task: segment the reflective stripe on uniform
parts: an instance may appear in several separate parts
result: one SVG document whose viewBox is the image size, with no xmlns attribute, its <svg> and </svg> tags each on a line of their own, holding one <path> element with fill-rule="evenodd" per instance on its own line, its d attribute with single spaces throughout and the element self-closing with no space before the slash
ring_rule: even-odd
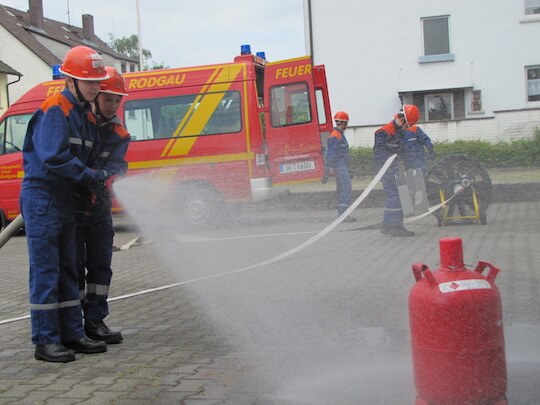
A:
<svg viewBox="0 0 540 405">
<path fill-rule="evenodd" d="M 109 292 L 109 286 L 107 285 L 93 284 L 88 284 L 87 287 L 87 294 L 94 293 L 97 295 L 102 295 L 107 296 Z"/>
<path fill-rule="evenodd" d="M 80 305 L 80 300 L 71 300 L 69 301 L 64 301 L 59 303 L 39 304 L 30 304 L 30 309 L 33 310 L 49 310 L 78 306 Z"/>
<path fill-rule="evenodd" d="M 109 151 L 105 151 L 103 152 L 98 156 L 103 157 L 108 157 L 110 156 L 110 152 Z"/>
<path fill-rule="evenodd" d="M 70 136 L 69 141 L 71 144 L 82 145 L 82 139 L 80 138 L 75 137 L 71 137 Z"/>
</svg>

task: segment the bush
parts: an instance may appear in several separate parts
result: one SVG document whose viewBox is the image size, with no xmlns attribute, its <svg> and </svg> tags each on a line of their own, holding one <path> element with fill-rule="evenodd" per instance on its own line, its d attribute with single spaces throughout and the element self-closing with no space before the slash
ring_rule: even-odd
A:
<svg viewBox="0 0 540 405">
<path fill-rule="evenodd" d="M 437 154 L 437 160 L 447 155 L 465 154 L 472 159 L 477 161 L 485 168 L 535 167 L 540 166 L 540 129 L 537 129 L 533 138 L 529 139 L 516 140 L 509 142 L 501 142 L 494 144 L 484 141 L 463 141 L 461 140 L 450 143 L 444 142 L 435 143 L 435 150 Z M 356 175 L 361 175 L 374 174 L 372 162 L 372 147 L 363 147 L 361 148 L 351 148 L 351 171 Z"/>
</svg>

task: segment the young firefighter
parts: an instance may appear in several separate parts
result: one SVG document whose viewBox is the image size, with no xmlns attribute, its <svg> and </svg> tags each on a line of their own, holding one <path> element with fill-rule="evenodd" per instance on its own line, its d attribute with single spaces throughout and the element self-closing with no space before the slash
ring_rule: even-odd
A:
<svg viewBox="0 0 540 405">
<path fill-rule="evenodd" d="M 336 181 L 336 190 L 338 202 L 337 207 L 339 217 L 349 207 L 352 194 L 352 186 L 350 177 L 349 166 L 350 155 L 349 154 L 349 145 L 345 136 L 344 132 L 348 124 L 349 116 L 346 112 L 340 111 L 335 114 L 334 118 L 336 126 L 330 133 L 327 143 L 327 149 L 325 159 L 325 172 L 321 183 L 326 184 L 331 169 L 335 173 Z M 343 222 L 353 222 L 357 220 L 353 217 L 346 217 Z"/>
<path fill-rule="evenodd" d="M 34 114 L 29 124 L 23 147 L 24 175 L 20 197 L 21 210 L 25 223 L 25 230 L 28 247 L 30 272 L 29 276 L 32 340 L 35 345 L 35 359 L 53 362 L 67 362 L 75 360 L 74 352 L 85 353 L 106 352 L 106 343 L 91 340 L 85 335 L 83 327 L 76 266 L 75 217 L 72 196 L 74 183 L 97 184 L 105 180 L 105 172 L 87 167 L 97 156 L 97 133 L 96 122 L 90 104 L 99 93 L 99 81 L 108 78 L 101 56 L 95 51 L 85 46 L 76 46 L 67 53 L 59 71 L 65 75 L 65 90 L 46 99 Z"/>
<path fill-rule="evenodd" d="M 93 190 L 94 194 L 93 201 L 89 207 L 89 215 L 78 215 L 77 233 L 79 285 L 85 322 L 85 332 L 90 338 L 112 344 L 120 343 L 123 339 L 121 332 L 110 330 L 104 322 L 105 317 L 109 314 L 107 299 L 112 276 L 111 262 L 114 233 L 111 214 L 111 196 L 110 184 L 115 177 L 126 174 L 128 163 L 124 160 L 130 138 L 120 119 L 116 114 L 123 96 L 127 96 L 127 91 L 123 77 L 112 67 L 107 66 L 106 71 L 109 76 L 107 80 L 101 82 L 100 92 L 94 104 L 101 143 L 99 159 L 97 164 L 98 168 L 105 171 L 110 179 L 107 183 L 107 187 L 103 186 Z"/>
<path fill-rule="evenodd" d="M 394 154 L 398 154 L 399 158 L 403 157 L 404 140 L 408 129 L 417 123 L 420 117 L 419 109 L 414 105 L 405 104 L 391 122 L 385 125 L 376 131 L 373 150 L 374 156 L 374 162 L 376 169 L 380 169 L 388 158 Z M 414 232 L 407 230 L 403 224 L 403 214 L 396 181 L 395 176 L 398 172 L 399 168 L 399 160 L 395 159 L 382 178 L 383 187 L 386 197 L 381 233 L 401 237 L 414 236 Z"/>
<path fill-rule="evenodd" d="M 433 144 L 428 135 L 417 125 L 414 125 L 404 131 L 402 157 L 405 169 L 421 169 L 424 175 L 428 172 L 427 164 L 428 159 L 433 160 L 436 156 Z"/>
</svg>

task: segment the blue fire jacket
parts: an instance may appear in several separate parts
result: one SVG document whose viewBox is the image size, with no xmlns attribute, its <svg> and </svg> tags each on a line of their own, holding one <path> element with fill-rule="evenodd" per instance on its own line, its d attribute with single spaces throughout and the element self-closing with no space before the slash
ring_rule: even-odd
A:
<svg viewBox="0 0 540 405">
<path fill-rule="evenodd" d="M 341 166 L 349 167 L 350 154 L 349 150 L 349 146 L 348 142 L 341 129 L 334 128 L 331 132 L 328 138 L 327 143 L 327 150 L 325 160 L 325 166 L 327 171 L 331 168 L 336 169 L 336 167 Z"/>
<path fill-rule="evenodd" d="M 125 158 L 130 139 L 130 135 L 122 124 L 121 120 L 116 116 L 109 120 L 105 120 L 98 114 L 98 123 L 99 133 L 101 140 L 101 148 L 96 168 L 105 170 L 108 176 L 117 175 L 124 175 L 127 171 L 128 165 Z"/>
<path fill-rule="evenodd" d="M 402 150 L 404 137 L 404 131 L 398 127 L 394 120 L 393 120 L 376 131 L 375 135 L 373 151 L 374 157 L 374 165 L 377 170 L 380 169 L 389 157 L 395 154 L 400 154 Z M 392 165 L 393 166 L 397 167 L 396 159 Z"/>
<path fill-rule="evenodd" d="M 67 89 L 46 99 L 35 113 L 29 123 L 23 147 L 23 151 L 25 175 L 24 181 L 43 180 L 54 183 L 65 183 L 77 182 L 86 184 L 95 180 L 98 175 L 97 171 L 89 168 L 97 159 L 99 151 L 99 140 L 97 133 L 96 121 L 89 104 L 81 105 Z"/>
<path fill-rule="evenodd" d="M 427 169 L 427 161 L 426 150 L 427 148 L 427 153 L 430 157 L 434 157 L 433 145 L 429 136 L 425 134 L 421 128 L 417 126 L 413 126 L 404 131 L 404 135 L 402 149 L 402 159 L 406 169 L 420 168 L 426 171 Z"/>
</svg>

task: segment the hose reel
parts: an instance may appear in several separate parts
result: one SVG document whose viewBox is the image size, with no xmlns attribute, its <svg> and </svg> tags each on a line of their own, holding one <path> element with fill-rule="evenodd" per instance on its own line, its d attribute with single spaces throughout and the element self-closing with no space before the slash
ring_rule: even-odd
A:
<svg viewBox="0 0 540 405">
<path fill-rule="evenodd" d="M 451 223 L 468 224 L 472 223 L 485 225 L 487 221 L 486 214 L 487 209 L 492 200 L 492 185 L 490 177 L 484 168 L 477 162 L 465 155 L 447 155 L 438 161 L 431 167 L 426 175 L 426 188 L 427 196 L 430 206 L 436 205 L 450 199 L 442 208 L 434 213 L 439 226 L 445 226 Z"/>
</svg>

